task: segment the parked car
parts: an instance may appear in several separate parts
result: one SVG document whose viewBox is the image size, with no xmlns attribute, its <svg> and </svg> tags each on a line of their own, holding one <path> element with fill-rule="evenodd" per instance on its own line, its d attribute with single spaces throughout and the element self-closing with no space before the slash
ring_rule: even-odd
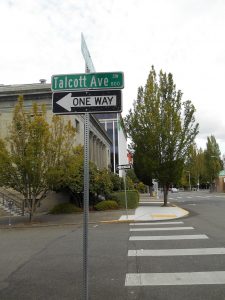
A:
<svg viewBox="0 0 225 300">
<path fill-rule="evenodd" d="M 179 190 L 176 188 L 171 188 L 171 192 L 174 193 L 178 192 Z"/>
</svg>

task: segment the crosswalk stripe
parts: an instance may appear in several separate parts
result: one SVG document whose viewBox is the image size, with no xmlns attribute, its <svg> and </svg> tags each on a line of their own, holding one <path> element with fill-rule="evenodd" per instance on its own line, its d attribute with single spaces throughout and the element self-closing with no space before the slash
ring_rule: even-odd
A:
<svg viewBox="0 0 225 300">
<path fill-rule="evenodd" d="M 183 224 L 183 222 L 181 221 L 175 221 L 173 222 L 156 222 L 140 223 L 130 223 L 130 226 L 144 226 L 149 225 L 147 226 L 152 225 L 154 225 L 152 226 L 157 225 L 168 225 L 179 224 Z"/>
<path fill-rule="evenodd" d="M 180 240 L 197 239 L 208 239 L 207 235 L 203 234 L 198 234 L 200 235 L 181 235 L 163 236 L 132 236 L 128 239 L 133 241 L 135 240 L 138 241 L 158 240 Z"/>
<path fill-rule="evenodd" d="M 169 273 L 129 273 L 126 275 L 125 286 L 156 286 L 179 285 L 195 285 L 218 284 L 225 284 L 225 271 L 213 271 L 209 272 L 191 272 Z"/>
<path fill-rule="evenodd" d="M 139 204 L 162 204 L 165 202 L 163 201 L 139 201 Z M 169 203 L 171 202 L 166 202 Z"/>
<path fill-rule="evenodd" d="M 164 227 L 160 228 L 130 228 L 130 231 L 166 231 L 181 230 L 191 230 L 195 228 L 192 227 Z"/>
<path fill-rule="evenodd" d="M 159 249 L 151 250 L 147 249 L 133 250 L 128 250 L 128 256 L 154 256 L 180 256 L 199 255 L 220 255 L 225 254 L 225 248 L 194 248 L 192 249 Z"/>
</svg>

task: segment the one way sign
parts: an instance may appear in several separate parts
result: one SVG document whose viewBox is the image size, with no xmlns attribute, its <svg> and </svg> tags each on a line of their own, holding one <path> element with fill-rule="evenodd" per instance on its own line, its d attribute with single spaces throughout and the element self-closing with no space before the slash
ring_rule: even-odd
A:
<svg viewBox="0 0 225 300">
<path fill-rule="evenodd" d="M 88 91 L 76 92 L 60 92 L 54 93 L 52 98 L 53 102 L 53 113 L 58 114 L 71 114 L 91 112 L 92 113 L 118 112 L 122 112 L 121 90 L 89 90 Z"/>
</svg>

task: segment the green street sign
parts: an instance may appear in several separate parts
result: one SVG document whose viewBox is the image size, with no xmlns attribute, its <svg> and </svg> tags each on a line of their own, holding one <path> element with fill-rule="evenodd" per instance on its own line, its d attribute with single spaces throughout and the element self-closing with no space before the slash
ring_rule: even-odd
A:
<svg viewBox="0 0 225 300">
<path fill-rule="evenodd" d="M 74 91 L 78 90 L 97 89 L 124 89 L 124 77 L 123 72 L 108 72 L 106 73 L 90 73 L 70 74 L 66 74 L 54 75 L 51 77 L 52 91 Z"/>
</svg>

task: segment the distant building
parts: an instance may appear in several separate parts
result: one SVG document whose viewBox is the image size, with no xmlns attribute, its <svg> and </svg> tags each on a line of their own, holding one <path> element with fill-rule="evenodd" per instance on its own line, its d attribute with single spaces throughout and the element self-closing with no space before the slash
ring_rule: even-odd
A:
<svg viewBox="0 0 225 300">
<path fill-rule="evenodd" d="M 127 152 L 128 163 L 132 165 L 133 163 L 133 153 L 130 151 Z"/>
<path fill-rule="evenodd" d="M 12 114 L 19 95 L 23 95 L 24 99 L 24 104 L 25 108 L 31 108 L 32 103 L 36 102 L 38 104 L 45 104 L 47 111 L 47 118 L 50 120 L 52 116 L 52 97 L 51 84 L 47 84 L 43 78 L 39 83 L 31 84 L 9 85 L 0 85 L 0 137 L 3 138 L 7 136 L 8 127 L 12 120 Z M 111 167 L 110 151 L 112 143 L 108 133 L 102 127 L 99 122 L 94 115 L 90 115 L 90 160 L 94 162 L 99 169 Z M 75 145 L 84 144 L 84 118 L 82 114 L 77 115 L 73 115 L 61 116 L 67 120 L 71 120 L 72 123 L 77 130 L 77 132 L 74 143 Z"/>
<path fill-rule="evenodd" d="M 117 174 L 118 172 L 121 177 L 123 171 L 119 171 L 117 170 L 117 166 L 123 164 L 128 164 L 127 149 L 127 139 L 125 131 L 122 124 L 122 117 L 120 113 L 109 113 L 105 114 L 95 114 L 96 119 L 97 118 L 109 135 L 110 139 L 112 140 L 111 151 L 111 167 L 113 172 Z"/>
<path fill-rule="evenodd" d="M 225 170 L 221 170 L 223 171 L 220 171 L 218 178 L 216 180 L 216 191 L 219 192 L 225 192 Z"/>
</svg>

